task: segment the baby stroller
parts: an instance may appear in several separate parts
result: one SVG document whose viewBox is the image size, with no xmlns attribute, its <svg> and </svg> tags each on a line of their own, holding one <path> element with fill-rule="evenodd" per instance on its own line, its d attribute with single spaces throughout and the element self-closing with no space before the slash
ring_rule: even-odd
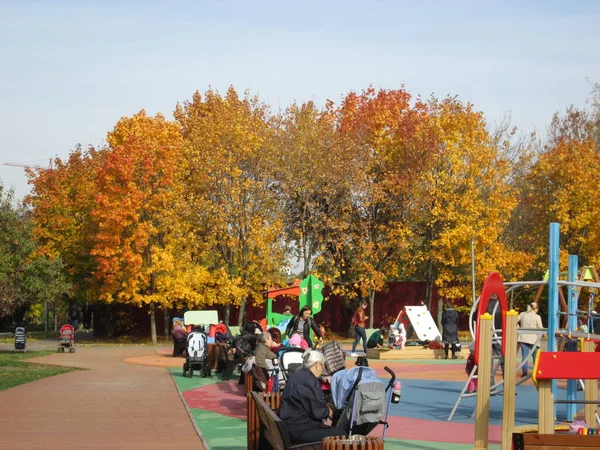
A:
<svg viewBox="0 0 600 450">
<path fill-rule="evenodd" d="M 74 344 L 75 340 L 75 331 L 73 326 L 69 324 L 65 324 L 60 328 L 59 333 L 59 343 L 58 352 L 65 352 L 67 348 L 69 353 L 75 353 L 75 348 Z"/>
<path fill-rule="evenodd" d="M 387 385 L 380 381 L 375 370 L 368 367 L 359 366 L 346 370 L 338 371 L 333 375 L 331 385 L 334 404 L 336 411 L 334 411 L 334 425 L 347 431 L 348 436 L 354 434 L 367 435 L 379 424 L 384 424 L 383 438 L 388 425 L 387 421 L 391 399 L 391 395 L 388 396 L 387 391 L 391 389 L 395 380 L 395 373 L 386 366 L 385 370 L 391 375 L 391 379 Z"/>
<path fill-rule="evenodd" d="M 301 369 L 302 368 L 304 351 L 300 348 L 294 347 L 288 347 L 280 350 L 278 354 L 279 363 L 283 379 L 287 381 L 291 373 Z"/>
<path fill-rule="evenodd" d="M 183 366 L 183 377 L 193 377 L 193 370 L 199 370 L 202 377 L 207 377 L 211 375 L 211 370 L 208 358 L 208 341 L 204 326 L 199 325 L 194 327 L 192 331 L 188 336 L 185 352 L 186 360 Z"/>
<path fill-rule="evenodd" d="M 25 327 L 20 326 L 15 328 L 14 345 L 15 350 L 20 351 L 26 352 L 27 350 L 26 339 L 27 332 Z"/>
</svg>

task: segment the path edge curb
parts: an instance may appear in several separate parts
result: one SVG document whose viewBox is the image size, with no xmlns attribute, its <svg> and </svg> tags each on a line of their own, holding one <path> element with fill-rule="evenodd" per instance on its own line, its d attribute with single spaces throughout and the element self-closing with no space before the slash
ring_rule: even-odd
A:
<svg viewBox="0 0 600 450">
<path fill-rule="evenodd" d="M 182 392 L 178 385 L 176 380 L 175 380 L 173 372 L 167 369 L 170 375 L 175 387 L 186 410 L 188 414 L 188 418 L 189 418 L 205 450 L 210 450 L 210 447 L 207 441 L 197 423 L 193 415 L 191 410 L 186 402 Z"/>
</svg>

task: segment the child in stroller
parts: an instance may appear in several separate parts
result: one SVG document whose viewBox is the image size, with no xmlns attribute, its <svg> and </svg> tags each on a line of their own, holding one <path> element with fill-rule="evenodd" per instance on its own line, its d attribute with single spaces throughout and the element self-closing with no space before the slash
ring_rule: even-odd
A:
<svg viewBox="0 0 600 450">
<path fill-rule="evenodd" d="M 15 350 L 20 351 L 26 352 L 27 350 L 26 340 L 27 332 L 26 328 L 23 326 L 16 326 L 14 333 L 14 346 Z"/>
<path fill-rule="evenodd" d="M 208 358 L 208 341 L 205 329 L 203 325 L 195 325 L 187 338 L 187 342 L 185 351 L 186 359 L 185 363 L 183 365 L 183 377 L 193 377 L 193 370 L 199 370 L 202 377 L 207 377 L 211 375 L 211 370 Z"/>
<path fill-rule="evenodd" d="M 75 330 L 73 326 L 69 324 L 65 324 L 60 328 L 59 333 L 59 343 L 58 352 L 64 352 L 68 349 L 68 353 L 75 353 L 75 348 L 74 344 L 75 340 Z"/>
</svg>

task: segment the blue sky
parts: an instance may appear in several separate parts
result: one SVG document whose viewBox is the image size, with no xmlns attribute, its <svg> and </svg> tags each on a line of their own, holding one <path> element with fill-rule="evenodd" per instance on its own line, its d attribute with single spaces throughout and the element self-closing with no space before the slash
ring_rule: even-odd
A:
<svg viewBox="0 0 600 450">
<path fill-rule="evenodd" d="M 171 117 L 175 105 L 210 87 L 223 91 L 231 84 L 240 91 L 247 89 L 277 110 L 294 102 L 340 100 L 347 92 L 368 87 L 398 88 L 404 85 L 414 95 L 457 95 L 483 112 L 492 125 L 508 113 L 522 132 L 545 131 L 554 112 L 563 110 L 569 105 L 585 106 L 593 82 L 600 82 L 600 2 L 592 1 L 306 1 L 101 1 L 52 1 L 0 0 L 0 161 L 47 165 L 50 157 L 66 158 L 76 143 L 99 145 L 121 116 L 130 116 L 141 109 Z M 0 165 L 0 180 L 20 197 L 29 191 L 22 169 Z"/>
</svg>

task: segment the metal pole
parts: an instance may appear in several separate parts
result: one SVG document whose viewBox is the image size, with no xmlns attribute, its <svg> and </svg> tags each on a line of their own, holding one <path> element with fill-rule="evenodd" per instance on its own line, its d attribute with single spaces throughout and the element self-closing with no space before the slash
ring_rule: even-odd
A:
<svg viewBox="0 0 600 450">
<path fill-rule="evenodd" d="M 471 244 L 471 248 L 472 270 L 472 304 L 474 304 L 476 300 L 476 292 L 475 265 L 475 258 L 474 241 L 474 237 L 472 237 Z"/>
<path fill-rule="evenodd" d="M 44 303 L 44 321 L 45 329 L 44 327 L 45 333 L 48 333 L 48 305 L 46 300 Z"/>
</svg>

